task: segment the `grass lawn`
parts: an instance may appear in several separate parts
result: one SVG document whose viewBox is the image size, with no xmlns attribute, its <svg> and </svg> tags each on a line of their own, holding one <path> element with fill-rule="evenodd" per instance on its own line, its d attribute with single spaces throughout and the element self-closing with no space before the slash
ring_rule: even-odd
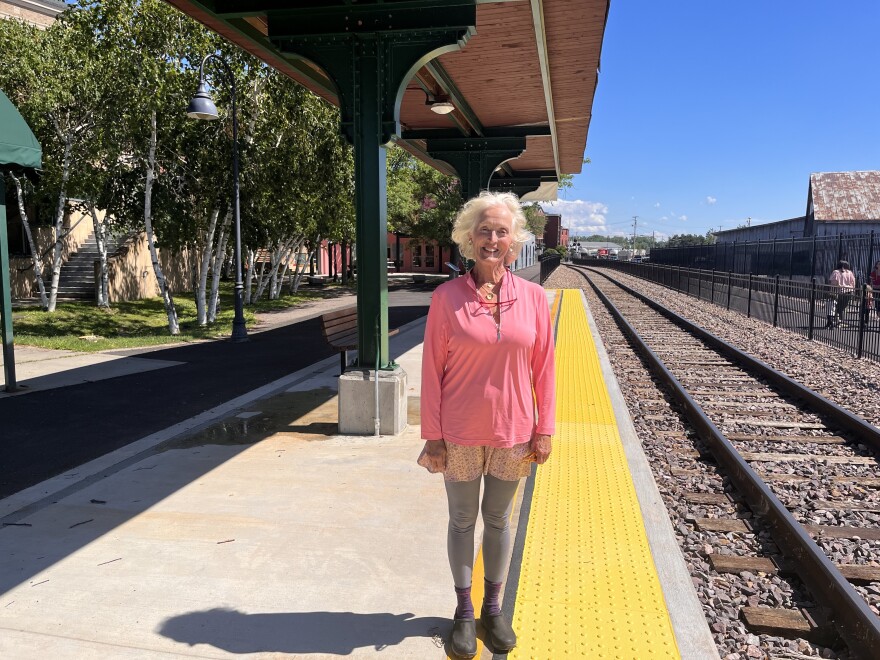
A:
<svg viewBox="0 0 880 660">
<path fill-rule="evenodd" d="M 61 302 L 53 314 L 36 308 L 17 309 L 12 313 L 15 344 L 54 349 L 94 352 L 113 349 L 131 348 L 227 337 L 231 334 L 233 316 L 233 283 L 222 282 L 220 294 L 221 313 L 216 323 L 200 328 L 196 322 L 196 306 L 192 293 L 176 294 L 174 300 L 180 327 L 180 334 L 175 336 L 169 334 L 166 315 L 161 298 L 114 303 L 109 309 L 97 308 L 94 303 L 78 302 Z M 336 285 L 332 285 L 318 290 L 301 290 L 296 296 L 286 295 L 276 300 L 262 300 L 243 309 L 247 326 L 252 326 L 255 320 L 254 313 L 289 308 L 320 298 L 334 297 L 349 289 Z"/>
</svg>

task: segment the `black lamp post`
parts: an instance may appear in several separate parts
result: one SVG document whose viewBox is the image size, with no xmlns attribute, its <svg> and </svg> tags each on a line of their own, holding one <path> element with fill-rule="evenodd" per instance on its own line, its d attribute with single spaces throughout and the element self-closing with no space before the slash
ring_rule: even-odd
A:
<svg viewBox="0 0 880 660">
<path fill-rule="evenodd" d="M 235 251 L 236 279 L 234 287 L 234 318 L 231 339 L 235 342 L 243 342 L 248 340 L 246 325 L 243 312 L 243 291 L 240 220 L 239 186 L 238 130 L 236 104 L 235 78 L 231 69 L 226 61 L 218 55 L 211 53 L 202 60 L 199 71 L 199 83 L 197 91 L 187 109 L 187 115 L 191 118 L 202 120 L 215 120 L 219 118 L 218 112 L 204 81 L 204 65 L 210 58 L 220 63 L 228 77 L 231 90 L 233 141 L 233 214 L 235 233 Z"/>
</svg>

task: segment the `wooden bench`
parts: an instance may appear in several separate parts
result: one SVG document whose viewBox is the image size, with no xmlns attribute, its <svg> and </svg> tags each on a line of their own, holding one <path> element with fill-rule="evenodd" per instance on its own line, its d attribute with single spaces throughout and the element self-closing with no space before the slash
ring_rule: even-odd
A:
<svg viewBox="0 0 880 660">
<path fill-rule="evenodd" d="M 357 307 L 350 307 L 323 314 L 321 318 L 323 336 L 329 345 L 340 352 L 341 364 L 341 374 L 345 372 L 348 360 L 347 351 L 358 349 Z M 388 332 L 389 337 L 398 334 L 399 329 L 393 329 Z"/>
</svg>

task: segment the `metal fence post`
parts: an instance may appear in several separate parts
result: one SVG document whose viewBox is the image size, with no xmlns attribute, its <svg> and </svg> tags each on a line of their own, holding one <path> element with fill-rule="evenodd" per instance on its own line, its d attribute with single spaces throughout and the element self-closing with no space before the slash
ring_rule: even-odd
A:
<svg viewBox="0 0 880 660">
<path fill-rule="evenodd" d="M 811 276 L 810 303 L 809 321 L 808 334 L 808 339 L 813 340 L 813 334 L 815 315 L 816 291 L 816 278 Z"/>
<path fill-rule="evenodd" d="M 839 233 L 838 236 L 838 240 L 837 261 L 839 262 L 843 258 L 842 254 L 843 242 L 843 234 Z"/>
<path fill-rule="evenodd" d="M 677 266 L 677 285 L 676 287 L 678 291 L 681 291 L 681 265 Z"/>
<path fill-rule="evenodd" d="M 711 272 L 711 296 L 710 300 L 714 305 L 715 299 L 715 271 L 714 268 Z"/>
<path fill-rule="evenodd" d="M 857 352 L 856 357 L 861 359 L 863 352 L 864 339 L 868 316 L 867 301 L 868 285 L 864 284 L 860 287 L 859 316 L 859 321 L 857 343 Z"/>
<path fill-rule="evenodd" d="M 751 304 L 752 298 L 753 278 L 753 274 L 749 272 L 748 287 L 747 312 L 747 318 L 751 318 Z"/>
<path fill-rule="evenodd" d="M 728 271 L 727 282 L 727 297 L 726 310 L 730 310 L 731 297 L 732 291 L 732 271 Z"/>
<path fill-rule="evenodd" d="M 775 277 L 774 298 L 773 307 L 773 327 L 777 327 L 778 315 L 779 293 L 780 276 L 777 274 Z"/>
<path fill-rule="evenodd" d="M 812 238 L 812 248 L 811 261 L 810 276 L 815 278 L 816 274 L 815 270 L 816 264 L 817 240 L 817 238 L 815 235 Z"/>
<path fill-rule="evenodd" d="M 791 280 L 793 279 L 793 262 L 794 244 L 794 240 L 793 236 L 790 240 L 789 261 L 789 274 L 788 279 Z"/>
</svg>

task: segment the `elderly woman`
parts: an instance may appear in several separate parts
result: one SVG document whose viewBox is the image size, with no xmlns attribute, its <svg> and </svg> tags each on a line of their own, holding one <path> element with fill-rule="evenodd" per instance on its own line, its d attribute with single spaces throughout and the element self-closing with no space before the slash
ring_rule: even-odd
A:
<svg viewBox="0 0 880 660">
<path fill-rule="evenodd" d="M 435 290 L 429 311 L 425 333 L 421 385 L 422 438 L 427 441 L 418 462 L 430 471 L 444 473 L 449 512 L 447 549 L 458 603 L 454 617 L 450 650 L 462 658 L 476 655 L 476 630 L 471 585 L 474 556 L 474 531 L 478 512 L 482 509 L 485 592 L 480 617 L 489 645 L 496 652 L 506 652 L 516 645 L 516 634 L 501 614 L 500 593 L 508 564 L 511 545 L 509 519 L 519 480 L 529 474 L 532 461 L 542 465 L 550 455 L 555 419 L 554 348 L 548 303 L 543 288 L 511 274 L 506 266 L 513 261 L 527 236 L 524 217 L 518 199 L 510 193 L 484 193 L 466 203 L 455 220 L 452 236 L 465 258 L 475 261 L 469 275 L 448 281 Z"/>
</svg>

